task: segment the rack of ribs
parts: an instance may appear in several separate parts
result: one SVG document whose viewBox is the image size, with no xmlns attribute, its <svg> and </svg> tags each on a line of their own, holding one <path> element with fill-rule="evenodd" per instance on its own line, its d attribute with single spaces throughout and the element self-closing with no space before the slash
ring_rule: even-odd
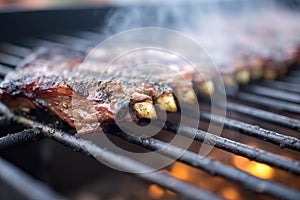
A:
<svg viewBox="0 0 300 200">
<path fill-rule="evenodd" d="M 125 66 L 121 67 L 117 65 L 113 67 L 107 72 L 103 72 L 103 67 L 85 69 L 81 65 L 86 55 L 77 52 L 55 47 L 56 48 L 41 48 L 35 51 L 30 55 L 12 72 L 7 75 L 0 86 L 0 99 L 12 109 L 16 111 L 28 112 L 34 109 L 46 110 L 68 123 L 71 127 L 76 127 L 79 133 L 87 133 L 92 131 L 109 121 L 137 121 L 142 118 L 157 119 L 157 109 L 161 109 L 169 112 L 177 112 L 177 106 L 175 92 L 186 102 L 195 102 L 196 98 L 192 88 L 192 84 L 191 80 L 193 75 L 191 71 L 184 72 L 182 67 L 177 68 L 172 65 L 168 66 L 177 70 L 178 74 L 166 73 L 160 70 L 159 74 L 166 74 L 162 76 L 155 75 L 153 68 L 149 68 L 148 75 L 139 72 L 128 74 L 123 73 L 129 69 Z M 178 81 L 184 78 L 186 81 Z M 98 67 L 102 63 L 97 63 Z"/>
</svg>

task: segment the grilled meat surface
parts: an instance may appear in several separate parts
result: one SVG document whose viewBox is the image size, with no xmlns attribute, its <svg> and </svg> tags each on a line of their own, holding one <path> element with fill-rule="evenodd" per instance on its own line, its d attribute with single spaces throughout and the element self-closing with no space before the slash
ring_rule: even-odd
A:
<svg viewBox="0 0 300 200">
<path fill-rule="evenodd" d="M 20 111 L 28 111 L 31 109 L 43 109 L 51 112 L 66 122 L 71 126 L 77 128 L 78 133 L 87 133 L 101 127 L 104 122 L 117 120 L 126 121 L 136 121 L 141 118 L 156 119 L 156 109 L 153 104 L 157 103 L 163 109 L 170 111 L 176 111 L 176 104 L 172 95 L 173 91 L 172 88 L 157 80 L 142 76 L 140 77 L 135 76 L 129 78 L 111 74 L 103 74 L 86 70 L 82 73 L 77 73 L 84 56 L 76 52 L 71 52 L 60 48 L 48 49 L 43 48 L 38 50 L 25 59 L 23 63 L 13 72 L 8 74 L 0 86 L 0 99 L 13 109 Z"/>
<path fill-rule="evenodd" d="M 176 98 L 180 103 L 197 104 L 196 93 L 202 95 L 210 95 L 215 92 L 215 88 L 220 91 L 219 86 L 215 80 L 215 74 L 211 71 L 201 67 L 196 70 L 192 66 L 180 61 L 176 56 L 158 55 L 154 52 L 149 51 L 144 54 L 134 54 L 118 60 L 112 64 L 104 59 L 99 61 L 98 57 L 89 58 L 89 62 L 83 62 L 86 54 L 55 47 L 49 48 L 39 48 L 30 55 L 12 72 L 8 74 L 0 85 L 0 100 L 16 111 L 28 112 L 33 109 L 49 111 L 76 129 L 80 133 L 88 133 L 96 130 L 108 121 L 132 121 L 137 122 L 140 118 L 157 119 L 157 108 L 171 112 L 177 112 Z M 227 93 L 232 94 L 237 92 L 238 87 L 237 83 L 248 83 L 250 79 L 254 80 L 268 75 L 267 79 L 273 79 L 273 75 L 279 74 L 277 64 L 253 56 L 258 59 L 248 58 L 236 59 L 232 66 L 221 66 L 220 71 Z M 162 56 L 166 59 L 157 63 L 163 63 L 163 67 L 159 65 L 143 64 Z M 282 75 L 287 71 L 283 67 Z"/>
</svg>

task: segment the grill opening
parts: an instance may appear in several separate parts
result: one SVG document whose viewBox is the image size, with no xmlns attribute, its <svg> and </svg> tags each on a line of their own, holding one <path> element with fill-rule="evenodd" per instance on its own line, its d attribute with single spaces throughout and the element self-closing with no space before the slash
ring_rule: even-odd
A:
<svg viewBox="0 0 300 200">
<path fill-rule="evenodd" d="M 47 199 L 82 198 L 97 198 L 97 194 L 117 196 L 113 194 L 106 194 L 108 190 L 99 191 L 88 187 L 84 188 L 84 184 L 90 184 L 89 179 L 109 174 L 108 178 L 104 179 L 98 183 L 102 187 L 114 187 L 117 181 L 112 181 L 113 177 L 121 180 L 118 186 L 128 188 L 127 181 L 134 181 L 132 188 L 125 196 L 140 198 L 145 197 L 143 192 L 147 192 L 147 198 L 186 199 L 220 199 L 224 198 L 235 199 L 269 199 L 273 198 L 284 199 L 296 199 L 300 198 L 299 185 L 300 164 L 299 159 L 300 142 L 299 138 L 300 122 L 300 101 L 299 78 L 300 70 L 298 65 L 288 72 L 285 76 L 275 80 L 261 80 L 250 83 L 241 87 L 236 95 L 229 95 L 227 104 L 218 104 L 218 108 L 226 108 L 227 112 L 226 116 L 210 113 L 210 103 L 201 99 L 200 106 L 201 111 L 200 119 L 192 115 L 186 117 L 191 120 L 200 120 L 199 130 L 185 125 L 180 127 L 177 121 L 168 120 L 164 125 L 162 134 L 150 138 L 124 132 L 114 125 L 109 126 L 104 132 L 117 142 L 129 149 L 140 149 L 146 151 L 151 151 L 161 149 L 160 153 L 164 156 L 171 158 L 176 158 L 180 155 L 176 162 L 162 170 L 143 174 L 123 174 L 115 171 L 87 158 L 74 158 L 74 162 L 78 162 L 82 159 L 89 165 L 77 171 L 71 169 L 84 164 L 67 164 L 62 156 L 58 159 L 52 158 L 62 151 L 57 143 L 61 143 L 69 150 L 81 152 L 84 156 L 90 156 L 92 151 L 94 157 L 104 159 L 124 169 L 142 169 L 149 170 L 150 167 L 122 155 L 117 154 L 74 135 L 70 134 L 73 130 L 60 129 L 65 125 L 48 124 L 31 116 L 18 115 L 10 111 L 4 104 L 0 103 L 0 125 L 2 129 L 0 140 L 0 146 L 1 156 L 24 167 L 26 172 L 43 181 L 37 181 L 1 158 L 0 185 L 7 191 L 11 191 L 15 194 L 14 198 Z M 26 34 L 6 40 L 0 43 L 0 70 L 1 82 L 7 73 L 11 71 L 35 48 L 41 46 L 58 46 L 84 52 L 108 36 L 99 32 L 99 25 L 92 24 L 88 27 L 75 28 L 67 26 L 68 30 L 58 31 L 58 26 L 39 34 Z M 195 140 L 187 151 L 179 147 L 168 144 L 168 138 L 172 138 L 175 134 Z M 220 137 L 207 131 L 209 123 L 218 125 L 224 123 L 224 129 Z M 207 145 L 213 145 L 214 149 L 206 158 L 197 154 L 199 147 L 203 143 Z M 74 197 L 74 188 L 84 192 Z M 83 174 L 69 174 L 73 172 L 88 173 L 84 178 Z M 64 177 L 64 170 L 72 171 Z M 62 176 L 56 180 L 51 175 Z M 108 11 L 102 8 L 101 15 Z M 3 189 L 0 195 L 6 197 Z M 66 178 L 66 183 L 58 183 Z M 20 183 L 29 187 L 21 187 Z M 55 169 L 48 169 L 49 165 Z M 22 159 L 17 157 L 28 156 Z M 78 175 L 78 178 L 69 178 Z M 136 189 L 142 190 L 141 194 Z M 65 155 L 74 154 L 69 152 Z M 138 181 L 132 178 L 137 177 Z"/>
</svg>

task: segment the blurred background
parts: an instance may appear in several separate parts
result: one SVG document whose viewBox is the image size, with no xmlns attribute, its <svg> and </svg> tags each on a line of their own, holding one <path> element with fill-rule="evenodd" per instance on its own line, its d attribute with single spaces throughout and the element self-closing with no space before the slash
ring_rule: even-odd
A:
<svg viewBox="0 0 300 200">
<path fill-rule="evenodd" d="M 0 8 L 10 8 L 17 7 L 36 8 L 55 7 L 70 6 L 74 5 L 91 4 L 98 4 L 117 3 L 121 3 L 132 2 L 135 0 L 63 0 L 65 1 L 57 0 L 0 0 Z"/>
<path fill-rule="evenodd" d="M 63 0 L 65 1 L 57 0 L 0 0 L 0 8 L 17 8 L 21 7 L 26 8 L 37 8 L 54 7 L 69 6 L 89 4 L 112 4 L 141 3 L 158 2 L 160 1 L 154 0 L 147 0 L 149 1 L 143 0 Z M 288 5 L 299 9 L 300 1 L 298 0 L 269 0 L 275 2 L 275 1 L 279 3 Z M 199 0 L 198 2 L 203 1 L 201 2 L 208 1 L 209 3 L 209 0 Z M 178 2 L 178 0 L 173 0 L 175 1 L 169 1 L 170 3 L 174 2 Z M 251 2 L 251 0 L 241 0 L 247 2 L 245 1 Z M 223 0 L 224 2 L 227 1 L 233 1 L 231 0 Z M 221 0 L 211 0 L 214 1 L 223 1 Z M 186 1 L 181 1 L 184 2 Z"/>
</svg>

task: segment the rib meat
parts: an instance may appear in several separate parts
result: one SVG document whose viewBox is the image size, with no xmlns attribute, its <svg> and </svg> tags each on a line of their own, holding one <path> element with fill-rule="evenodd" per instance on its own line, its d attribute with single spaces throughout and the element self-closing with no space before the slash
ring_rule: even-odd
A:
<svg viewBox="0 0 300 200">
<path fill-rule="evenodd" d="M 141 118 L 148 118 L 152 119 L 156 118 L 156 109 L 153 104 L 158 103 L 162 109 L 176 111 L 176 105 L 172 93 L 173 89 L 158 80 L 147 77 L 142 77 L 134 76 L 130 78 L 117 75 L 107 74 L 98 74 L 93 71 L 86 70 L 82 73 L 78 73 L 78 69 L 84 57 L 82 54 L 57 48 L 46 49 L 44 48 L 38 50 L 31 55 L 13 72 L 8 74 L 0 86 L 0 99 L 13 109 L 20 111 L 28 111 L 32 109 L 39 109 L 48 110 L 66 122 L 71 126 L 77 128 L 78 133 L 87 133 L 101 127 L 104 122 L 117 120 L 126 121 L 136 121 Z"/>
</svg>

